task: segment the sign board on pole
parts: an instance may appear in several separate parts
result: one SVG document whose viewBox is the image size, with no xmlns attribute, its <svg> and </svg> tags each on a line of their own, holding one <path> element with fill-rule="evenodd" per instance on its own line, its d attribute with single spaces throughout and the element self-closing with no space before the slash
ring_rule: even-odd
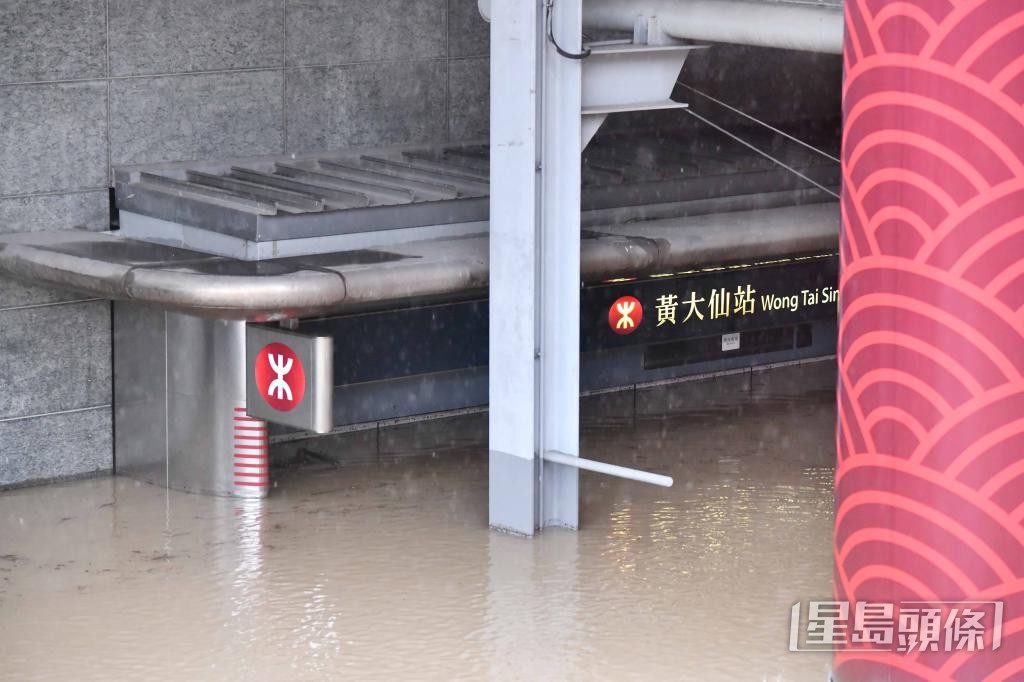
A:
<svg viewBox="0 0 1024 682">
<path fill-rule="evenodd" d="M 328 433 L 333 426 L 333 345 L 331 336 L 309 336 L 263 325 L 246 325 L 247 414 L 270 422 L 321 433 Z"/>
</svg>

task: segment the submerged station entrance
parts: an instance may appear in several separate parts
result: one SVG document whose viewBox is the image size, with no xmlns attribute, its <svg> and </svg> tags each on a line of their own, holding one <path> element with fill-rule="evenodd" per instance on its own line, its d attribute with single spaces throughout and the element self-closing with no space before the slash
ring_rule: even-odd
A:
<svg viewBox="0 0 1024 682">
<path fill-rule="evenodd" d="M 179 489 L 249 497 L 270 492 L 269 443 L 288 428 L 320 433 L 354 424 L 490 405 L 493 412 L 494 332 L 487 323 L 496 316 L 517 328 L 529 328 L 531 316 L 495 312 L 487 175 L 493 161 L 487 144 L 362 150 L 302 158 L 207 162 L 119 170 L 117 191 L 121 230 L 111 233 L 34 233 L 1 237 L 0 268 L 22 277 L 114 298 L 114 412 L 117 472 Z M 714 130 L 667 141 L 666 136 L 618 135 L 596 138 L 582 155 L 578 303 L 546 308 L 545 319 L 581 330 L 571 349 L 581 369 L 570 394 L 588 393 L 683 377 L 828 355 L 834 351 L 837 208 L 829 194 Z M 578 465 L 663 484 L 663 472 L 613 469 L 569 449 L 549 448 L 546 460 L 560 467 Z M 823 187 L 838 181 L 834 163 L 796 146 L 786 160 Z M 530 524 L 501 526 L 528 534 Z M 511 479 L 498 476 L 494 485 L 505 487 Z M 516 301 L 531 300 L 521 286 Z"/>
</svg>

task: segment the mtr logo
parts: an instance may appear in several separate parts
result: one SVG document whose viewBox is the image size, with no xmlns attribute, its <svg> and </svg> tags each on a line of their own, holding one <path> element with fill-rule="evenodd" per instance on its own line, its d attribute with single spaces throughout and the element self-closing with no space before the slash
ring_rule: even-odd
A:
<svg viewBox="0 0 1024 682">
<path fill-rule="evenodd" d="M 275 342 L 267 345 L 259 351 L 256 357 L 254 370 L 255 380 L 261 396 L 270 407 L 281 412 L 289 412 L 300 404 L 304 396 L 306 381 L 304 369 L 300 360 L 290 347 L 282 343 Z"/>
<path fill-rule="evenodd" d="M 613 332 L 619 335 L 630 335 L 639 327 L 643 317 L 643 307 L 639 300 L 632 296 L 622 296 L 611 305 L 608 315 L 608 322 Z"/>
</svg>

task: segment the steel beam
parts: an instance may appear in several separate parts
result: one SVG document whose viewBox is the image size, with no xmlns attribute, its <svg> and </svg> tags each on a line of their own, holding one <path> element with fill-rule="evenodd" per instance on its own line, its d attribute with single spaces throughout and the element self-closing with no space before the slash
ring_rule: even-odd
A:
<svg viewBox="0 0 1024 682">
<path fill-rule="evenodd" d="M 541 166 L 540 280 L 541 286 L 537 326 L 540 331 L 540 382 L 538 398 L 540 420 L 538 454 L 556 450 L 571 457 L 579 455 L 579 357 L 581 166 L 582 61 L 559 56 L 542 31 L 543 52 Z M 549 460 L 541 464 L 541 500 L 539 521 L 542 526 L 578 527 L 578 470 Z M 582 0 L 559 0 L 552 5 L 551 27 L 554 38 L 563 50 L 578 54 L 582 48 Z"/>
<path fill-rule="evenodd" d="M 656 18 L 665 34 L 675 38 L 841 54 L 842 50 L 843 30 L 842 3 L 836 0 L 818 0 L 814 2 L 799 0 L 780 1 L 724 0 L 586 0 L 585 26 L 589 30 L 607 30 L 630 31 L 638 17 Z M 491 4 L 497 4 L 497 0 L 477 0 L 481 14 L 486 20 L 493 21 Z"/>
<path fill-rule="evenodd" d="M 491 33 L 491 152 L 490 316 L 489 517 L 491 527 L 530 536 L 540 527 L 552 525 L 574 528 L 578 526 L 578 471 L 573 467 L 541 460 L 537 453 L 552 450 L 578 456 L 580 185 L 581 68 L 578 61 L 559 56 L 546 37 L 545 4 L 540 1 L 496 0 Z M 553 34 L 565 51 L 578 52 L 581 47 L 582 0 L 560 0 L 554 5 Z"/>
</svg>

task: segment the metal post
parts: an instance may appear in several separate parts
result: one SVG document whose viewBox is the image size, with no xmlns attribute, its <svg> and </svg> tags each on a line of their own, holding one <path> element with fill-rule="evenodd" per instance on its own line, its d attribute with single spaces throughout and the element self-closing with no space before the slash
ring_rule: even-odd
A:
<svg viewBox="0 0 1024 682">
<path fill-rule="evenodd" d="M 114 411 L 117 472 L 176 490 L 239 497 L 265 497 L 269 490 L 267 428 L 264 421 L 249 417 L 246 410 L 245 322 L 207 319 L 184 314 L 156 310 L 130 303 L 114 304 Z"/>
<path fill-rule="evenodd" d="M 241 497 L 265 497 L 269 489 L 267 462 L 267 428 L 265 423 L 246 415 L 245 322 L 213 320 L 175 313 L 166 313 L 167 347 L 167 435 L 168 487 L 190 491 Z"/>
<path fill-rule="evenodd" d="M 490 526 L 530 536 L 542 525 L 578 526 L 578 474 L 575 468 L 542 463 L 537 453 L 551 449 L 578 455 L 580 104 L 580 63 L 557 56 L 546 37 L 543 1 L 499 0 L 494 3 L 491 36 L 490 409 L 489 420 L 490 480 Z M 565 50 L 579 51 L 581 40 L 581 0 L 558 0 L 554 9 L 554 34 Z"/>
</svg>

